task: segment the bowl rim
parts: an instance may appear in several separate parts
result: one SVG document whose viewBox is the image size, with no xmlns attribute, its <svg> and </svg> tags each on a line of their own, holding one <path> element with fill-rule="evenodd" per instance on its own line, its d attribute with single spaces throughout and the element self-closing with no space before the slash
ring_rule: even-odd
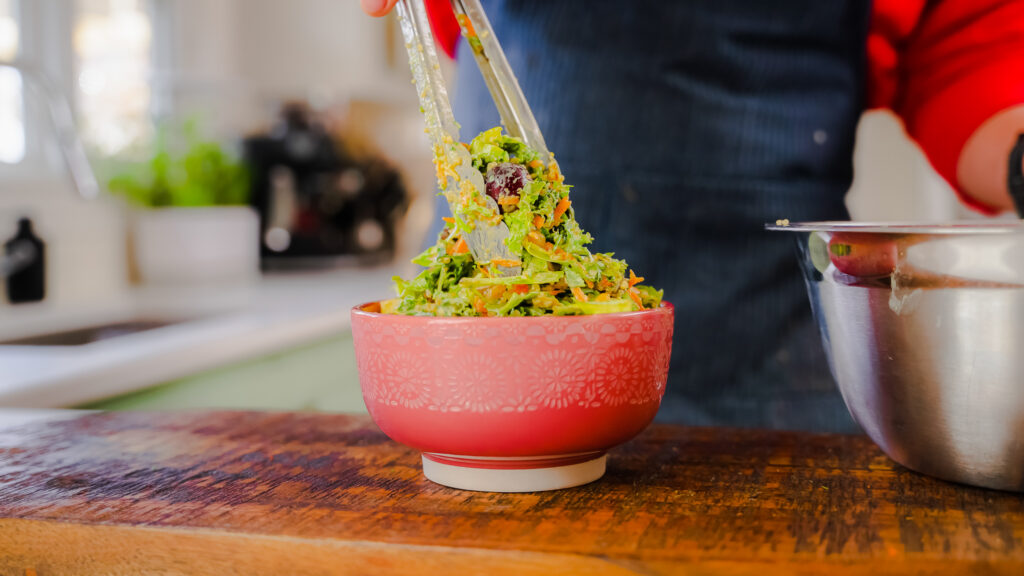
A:
<svg viewBox="0 0 1024 576">
<path fill-rule="evenodd" d="M 658 308 L 626 312 L 619 312 L 600 314 L 556 316 L 552 315 L 540 316 L 510 316 L 488 317 L 462 316 L 421 316 L 397 314 L 388 314 L 368 311 L 363 308 L 381 301 L 377 300 L 358 304 L 351 309 L 352 317 L 403 319 L 407 321 L 438 322 L 484 322 L 501 323 L 510 321 L 521 322 L 533 321 L 546 322 L 578 322 L 583 319 L 594 318 L 622 319 L 646 317 L 655 314 L 674 314 L 674 305 L 669 302 L 662 301 Z"/>
<path fill-rule="evenodd" d="M 1011 220 L 983 221 L 956 221 L 944 223 L 910 222 L 903 221 L 887 222 L 855 221 L 824 221 L 796 222 L 778 221 L 766 224 L 765 228 L 770 231 L 797 232 L 845 232 L 899 234 L 969 235 L 1016 234 L 1024 234 L 1024 220 Z"/>
</svg>

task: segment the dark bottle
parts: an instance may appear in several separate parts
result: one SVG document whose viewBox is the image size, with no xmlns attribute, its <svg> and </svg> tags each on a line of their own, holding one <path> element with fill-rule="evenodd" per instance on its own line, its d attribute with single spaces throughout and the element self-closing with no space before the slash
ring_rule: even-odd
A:
<svg viewBox="0 0 1024 576">
<path fill-rule="evenodd" d="M 45 295 L 45 245 L 34 233 L 31 220 L 23 218 L 19 220 L 17 234 L 4 244 L 4 248 L 7 272 L 6 287 L 8 301 L 12 304 L 41 301 Z"/>
</svg>

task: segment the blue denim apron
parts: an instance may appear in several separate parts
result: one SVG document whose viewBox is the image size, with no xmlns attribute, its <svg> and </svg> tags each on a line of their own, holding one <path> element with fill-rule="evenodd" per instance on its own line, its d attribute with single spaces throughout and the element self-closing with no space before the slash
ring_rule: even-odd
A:
<svg viewBox="0 0 1024 576">
<path fill-rule="evenodd" d="M 852 179 L 852 148 L 864 90 L 864 44 L 870 7 L 866 0 L 587 0 L 484 1 L 484 5 L 549 145 L 573 189 L 574 208 L 581 224 L 596 237 L 592 250 L 616 252 L 677 307 L 671 372 L 659 420 L 698 425 L 729 425 L 840 431 L 856 430 L 831 379 L 798 268 L 791 237 L 763 231 L 763 224 L 781 218 L 800 220 L 847 219 L 844 198 Z M 454 109 L 466 139 L 500 121 L 465 45 L 460 50 Z"/>
</svg>

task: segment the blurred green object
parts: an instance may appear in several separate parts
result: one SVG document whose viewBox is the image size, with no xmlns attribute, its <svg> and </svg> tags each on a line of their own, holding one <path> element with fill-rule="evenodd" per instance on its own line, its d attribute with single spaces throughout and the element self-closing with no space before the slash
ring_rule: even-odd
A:
<svg viewBox="0 0 1024 576">
<path fill-rule="evenodd" d="M 218 409 L 366 413 L 359 382 L 351 333 L 346 331 L 328 338 L 216 368 L 122 395 L 75 406 L 79 408 L 116 411 L 137 410 L 152 411 L 194 409 Z"/>
<path fill-rule="evenodd" d="M 124 197 L 133 204 L 148 208 L 247 205 L 249 197 L 249 171 L 238 157 L 230 153 L 218 142 L 201 138 L 195 122 L 186 122 L 181 129 L 173 132 L 165 126 L 159 129 L 150 158 L 134 161 L 114 158 L 106 162 L 112 175 L 107 182 L 107 188 L 113 193 Z M 171 145 L 176 140 L 180 140 L 181 146 Z"/>
</svg>

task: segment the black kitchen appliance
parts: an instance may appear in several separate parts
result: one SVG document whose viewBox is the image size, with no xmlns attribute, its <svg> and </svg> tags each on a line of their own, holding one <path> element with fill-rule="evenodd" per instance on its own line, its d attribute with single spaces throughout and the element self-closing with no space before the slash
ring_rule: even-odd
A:
<svg viewBox="0 0 1024 576">
<path fill-rule="evenodd" d="M 342 145 L 304 104 L 292 103 L 284 106 L 276 125 L 267 133 L 247 138 L 244 143 L 244 155 L 252 174 L 251 204 L 259 211 L 261 223 L 261 258 L 264 268 L 318 267 L 379 262 L 390 259 L 394 252 L 397 227 L 408 205 L 408 194 L 398 171 L 380 157 L 358 158 L 346 153 Z"/>
</svg>

